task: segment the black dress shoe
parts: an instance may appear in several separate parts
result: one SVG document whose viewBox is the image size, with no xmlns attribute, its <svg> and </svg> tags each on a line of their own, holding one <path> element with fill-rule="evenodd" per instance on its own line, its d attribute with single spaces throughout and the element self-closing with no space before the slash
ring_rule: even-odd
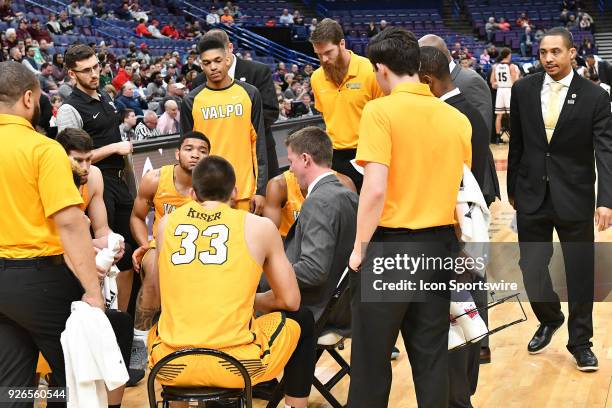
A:
<svg viewBox="0 0 612 408">
<path fill-rule="evenodd" d="M 561 326 L 552 326 L 541 324 L 532 338 L 528 345 L 528 352 L 531 354 L 537 354 L 541 352 L 549 346 L 553 335 L 558 329 Z"/>
<path fill-rule="evenodd" d="M 487 364 L 491 362 L 491 352 L 489 347 L 484 346 L 480 348 L 480 364 Z"/>
<path fill-rule="evenodd" d="M 578 370 L 588 372 L 596 371 L 599 369 L 598 362 L 597 358 L 590 348 L 581 349 L 574 352 L 573 355 L 576 361 Z"/>
<path fill-rule="evenodd" d="M 253 398 L 261 399 L 268 401 L 270 400 L 274 391 L 279 383 L 276 379 L 272 379 L 272 380 L 260 383 L 252 387 L 252 394 Z"/>
</svg>

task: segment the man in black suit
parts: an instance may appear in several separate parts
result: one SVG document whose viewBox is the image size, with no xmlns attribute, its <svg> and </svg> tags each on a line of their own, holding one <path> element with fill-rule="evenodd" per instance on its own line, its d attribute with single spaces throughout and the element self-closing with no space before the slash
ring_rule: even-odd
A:
<svg viewBox="0 0 612 408">
<path fill-rule="evenodd" d="M 271 75 L 271 69 L 264 64 L 258 62 L 240 59 L 233 54 L 233 45 L 229 40 L 227 33 L 220 29 L 211 29 L 201 38 L 204 40 L 211 38 L 215 38 L 223 43 L 226 48 L 226 52 L 230 55 L 231 63 L 228 74 L 233 78 L 252 85 L 256 87 L 259 91 L 261 96 L 264 114 L 264 126 L 265 130 L 268 162 L 268 174 L 269 180 L 279 174 L 279 168 L 275 145 L 275 141 L 272 134 L 271 127 L 274 122 L 278 119 L 279 113 L 279 107 L 274 86 Z M 193 81 L 193 90 L 207 81 L 204 73 L 200 73 Z"/>
<path fill-rule="evenodd" d="M 606 61 L 596 61 L 594 55 L 588 55 L 586 58 L 586 66 L 589 77 L 595 75 L 599 77 L 600 82 L 604 83 L 608 85 L 612 85 L 612 66 Z"/>
<path fill-rule="evenodd" d="M 499 192 L 499 185 L 491 152 L 489 146 L 489 133 L 483 118 L 476 108 L 470 103 L 459 89 L 453 84 L 446 55 L 436 47 L 424 46 L 420 48 L 420 64 L 419 75 L 421 82 L 428 84 L 432 93 L 437 97 L 455 108 L 465 115 L 470 122 L 472 129 L 471 143 L 472 147 L 472 159 L 471 170 L 482 191 L 486 177 L 492 177 Z M 482 342 L 478 342 L 449 354 L 448 372 L 449 378 L 449 408 L 473 408 L 470 399 L 475 393 L 478 381 L 480 352 Z M 486 291 L 483 296 L 478 296 L 478 292 L 472 294 L 479 307 L 486 306 Z M 495 200 L 495 196 L 484 197 L 488 205 Z"/>
<path fill-rule="evenodd" d="M 596 203 L 595 220 L 599 230 L 606 230 L 612 219 L 612 119 L 608 94 L 601 88 L 573 72 L 571 62 L 576 54 L 571 33 L 564 28 L 552 28 L 541 39 L 539 56 L 546 73 L 537 73 L 515 83 L 512 89 L 511 110 L 511 132 L 508 162 L 508 194 L 510 202 L 516 209 L 520 250 L 520 264 L 527 293 L 540 325 L 527 348 L 532 355 L 543 351 L 550 343 L 552 336 L 564 321 L 558 296 L 553 290 L 548 265 L 553 252 L 552 243 L 553 227 L 557 231 L 563 250 L 569 302 L 569 341 L 567 347 L 576 360 L 578 369 L 582 371 L 598 370 L 598 360 L 591 350 L 593 333 L 592 314 L 594 287 L 594 247 L 593 212 Z M 594 199 L 595 163 L 598 171 L 597 203 Z"/>
</svg>

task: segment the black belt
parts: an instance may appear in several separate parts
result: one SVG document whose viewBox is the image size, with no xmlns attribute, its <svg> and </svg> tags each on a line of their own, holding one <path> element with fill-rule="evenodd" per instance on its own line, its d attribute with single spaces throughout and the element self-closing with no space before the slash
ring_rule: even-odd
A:
<svg viewBox="0 0 612 408">
<path fill-rule="evenodd" d="M 53 256 L 40 257 L 32 258 L 0 258 L 0 269 L 13 268 L 31 268 L 42 267 L 57 266 L 65 264 L 63 255 L 55 255 Z"/>
<path fill-rule="evenodd" d="M 117 169 L 110 168 L 106 169 L 100 169 L 103 174 L 106 174 L 111 175 L 118 178 L 123 178 L 125 171 L 124 169 Z"/>
<path fill-rule="evenodd" d="M 376 231 L 385 234 L 396 234 L 417 233 L 428 232 L 441 231 L 454 230 L 454 225 L 444 225 L 442 226 L 438 226 L 426 228 L 419 229 L 397 228 L 392 228 L 379 226 Z"/>
</svg>

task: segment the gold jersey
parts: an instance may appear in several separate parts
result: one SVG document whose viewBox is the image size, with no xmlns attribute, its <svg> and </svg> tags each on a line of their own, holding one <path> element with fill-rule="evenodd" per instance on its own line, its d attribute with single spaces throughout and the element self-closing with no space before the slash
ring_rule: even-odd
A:
<svg viewBox="0 0 612 408">
<path fill-rule="evenodd" d="M 174 182 L 174 169 L 175 165 L 167 165 L 160 168 L 160 174 L 159 183 L 153 201 L 155 216 L 154 214 L 153 235 L 156 238 L 157 224 L 164 215 L 169 214 L 186 203 L 192 200 L 191 197 L 181 195 L 176 189 Z"/>
</svg>

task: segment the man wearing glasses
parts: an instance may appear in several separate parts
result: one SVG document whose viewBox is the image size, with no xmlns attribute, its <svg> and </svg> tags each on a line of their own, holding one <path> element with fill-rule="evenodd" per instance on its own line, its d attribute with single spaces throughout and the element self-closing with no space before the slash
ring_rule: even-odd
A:
<svg viewBox="0 0 612 408">
<path fill-rule="evenodd" d="M 125 164 L 124 157 L 132 152 L 131 141 L 122 141 L 119 126 L 122 122 L 122 114 L 113 103 L 109 95 L 100 89 L 100 64 L 93 48 L 83 44 L 71 46 L 65 53 L 65 62 L 69 77 L 76 82 L 71 94 L 57 112 L 58 133 L 67 128 L 77 128 L 85 130 L 92 137 L 94 148 L 92 161 L 102 172 L 104 184 L 103 198 L 106 207 L 109 228 L 125 237 L 125 256 L 116 264 L 123 273 L 118 275 L 119 295 L 119 308 L 126 312 L 133 277 L 131 259 L 134 244 L 129 227 L 129 222 L 134 200 L 123 178 Z M 132 379 L 136 374 L 130 371 Z"/>
</svg>

